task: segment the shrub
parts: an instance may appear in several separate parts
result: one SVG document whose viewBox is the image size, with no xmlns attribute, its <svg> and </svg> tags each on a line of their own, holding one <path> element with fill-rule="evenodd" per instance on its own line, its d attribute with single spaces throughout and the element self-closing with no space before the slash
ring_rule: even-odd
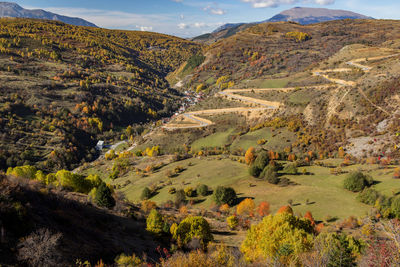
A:
<svg viewBox="0 0 400 267">
<path fill-rule="evenodd" d="M 148 214 L 151 210 L 156 209 L 156 207 L 157 207 L 155 202 L 148 200 L 143 200 L 141 204 L 141 209 L 144 213 Z"/>
<path fill-rule="evenodd" d="M 175 197 L 175 203 L 176 205 L 180 205 L 186 203 L 186 195 L 183 189 L 181 189 L 177 191 Z"/>
<path fill-rule="evenodd" d="M 254 161 L 249 168 L 249 174 L 253 176 L 254 177 L 259 177 L 261 173 L 265 167 L 269 162 L 269 156 L 267 152 L 266 151 L 262 151 L 257 157 Z"/>
<path fill-rule="evenodd" d="M 277 212 L 277 214 L 286 213 L 293 214 L 293 209 L 289 206 L 284 206 L 280 208 Z"/>
<path fill-rule="evenodd" d="M 202 184 L 198 186 L 196 190 L 199 195 L 203 196 L 207 196 L 209 192 L 209 189 L 207 185 L 203 184 Z"/>
<path fill-rule="evenodd" d="M 228 204 L 224 204 L 219 207 L 219 211 L 224 214 L 228 214 L 230 210 L 230 206 Z"/>
<path fill-rule="evenodd" d="M 286 165 L 283 170 L 286 174 L 290 174 L 294 175 L 298 174 L 298 170 L 296 164 L 294 163 L 290 163 L 286 164 Z"/>
<path fill-rule="evenodd" d="M 313 228 L 309 220 L 297 217 L 292 214 L 284 212 L 286 213 L 265 216 L 259 224 L 251 226 L 244 241 L 241 246 L 241 250 L 244 254 L 245 258 L 250 261 L 255 261 L 264 258 L 264 259 L 271 258 L 285 254 L 284 256 L 296 256 L 313 248 Z"/>
<path fill-rule="evenodd" d="M 233 230 L 237 227 L 239 223 L 239 219 L 234 215 L 227 217 L 227 224 L 230 229 Z"/>
<path fill-rule="evenodd" d="M 267 181 L 272 184 L 277 184 L 279 183 L 279 179 L 278 174 L 276 171 L 276 167 L 270 164 L 266 166 L 260 176 L 260 178 L 261 178 Z"/>
<path fill-rule="evenodd" d="M 262 172 L 262 169 L 258 168 L 256 165 L 252 164 L 248 169 L 250 175 L 254 177 L 259 177 L 261 172 Z"/>
<path fill-rule="evenodd" d="M 237 197 L 236 194 L 235 190 L 233 188 L 229 187 L 218 186 L 214 194 L 214 199 L 215 201 L 218 205 L 227 204 L 231 206 L 235 203 Z"/>
<path fill-rule="evenodd" d="M 141 266 L 143 263 L 141 259 L 134 254 L 131 256 L 127 256 L 126 254 L 122 253 L 115 259 L 115 262 L 116 266 L 120 267 L 125 266 Z"/>
<path fill-rule="evenodd" d="M 374 189 L 370 188 L 367 188 L 358 194 L 357 199 L 361 202 L 365 204 L 371 205 L 375 205 L 376 202 L 380 196 L 379 192 Z"/>
<path fill-rule="evenodd" d="M 142 200 L 146 200 L 150 198 L 151 198 L 152 195 L 151 190 L 147 187 L 145 187 L 142 191 L 141 198 Z"/>
<path fill-rule="evenodd" d="M 115 200 L 112 195 L 112 193 L 110 189 L 105 183 L 101 183 L 101 185 L 97 188 L 95 196 L 95 201 L 98 206 L 105 207 L 110 209 L 115 206 Z"/>
<path fill-rule="evenodd" d="M 33 166 L 26 165 L 24 166 L 18 166 L 14 168 L 8 168 L 7 173 L 7 175 L 11 175 L 20 178 L 31 179 L 35 179 L 36 177 L 37 169 Z"/>
<path fill-rule="evenodd" d="M 288 32 L 284 35 L 288 38 L 290 38 L 296 41 L 297 42 L 303 42 L 311 39 L 311 36 L 307 33 L 295 31 L 291 32 Z"/>
<path fill-rule="evenodd" d="M 240 215 L 245 215 L 252 216 L 254 215 L 255 205 L 254 201 L 250 198 L 247 198 L 241 202 L 237 207 L 237 214 Z"/>
<path fill-rule="evenodd" d="M 257 213 L 262 217 L 263 217 L 267 216 L 270 212 L 270 204 L 268 202 L 264 201 L 262 202 L 261 202 L 257 208 Z"/>
<path fill-rule="evenodd" d="M 176 192 L 176 188 L 175 187 L 171 187 L 170 189 L 169 187 L 168 193 L 171 194 L 175 194 Z"/>
<path fill-rule="evenodd" d="M 204 249 L 209 242 L 213 240 L 213 236 L 212 236 L 210 227 L 207 221 L 203 217 L 199 216 L 189 216 L 182 221 L 178 226 L 175 232 L 174 239 L 178 241 L 178 245 L 182 246 L 188 244 L 193 238 L 197 238 L 200 242 Z"/>
<path fill-rule="evenodd" d="M 315 246 L 318 250 L 318 254 L 326 259 L 326 266 L 357 266 L 356 261 L 356 256 L 360 254 L 360 252 L 363 248 L 363 245 L 357 240 L 350 236 L 344 234 L 328 233 L 322 233 L 315 239 Z"/>
<path fill-rule="evenodd" d="M 196 193 L 193 189 L 192 187 L 188 187 L 184 189 L 184 191 L 187 197 L 193 197 L 197 194 Z"/>
<path fill-rule="evenodd" d="M 254 165 L 258 167 L 258 168 L 262 170 L 264 169 L 267 164 L 268 166 L 269 160 L 269 156 L 267 152 L 266 151 L 262 151 L 257 157 L 254 162 Z"/>
<path fill-rule="evenodd" d="M 93 186 L 93 185 L 90 180 L 86 179 L 86 177 L 71 172 L 66 170 L 59 170 L 55 175 L 56 181 L 56 185 L 59 186 L 69 189 L 73 191 L 87 194 L 88 193 L 92 190 Z"/>
<path fill-rule="evenodd" d="M 400 197 L 398 197 L 400 196 L 396 197 L 392 200 L 391 205 L 391 211 L 393 215 L 397 218 L 400 218 Z"/>
<path fill-rule="evenodd" d="M 358 192 L 362 191 L 365 187 L 370 187 L 373 183 L 373 181 L 371 177 L 367 176 L 360 172 L 353 172 L 348 175 L 344 181 L 344 188 L 350 191 L 354 192 Z"/>
<path fill-rule="evenodd" d="M 160 235 L 163 231 L 165 223 L 163 218 L 161 214 L 155 209 L 152 209 L 146 220 L 146 230 L 151 233 L 156 235 Z"/>
</svg>

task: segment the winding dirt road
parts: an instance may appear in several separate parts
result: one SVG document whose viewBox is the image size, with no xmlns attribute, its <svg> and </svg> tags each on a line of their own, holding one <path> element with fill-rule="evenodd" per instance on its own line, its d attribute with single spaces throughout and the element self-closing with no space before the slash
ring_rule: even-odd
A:
<svg viewBox="0 0 400 267">
<path fill-rule="evenodd" d="M 280 102 L 264 100 L 246 96 L 239 95 L 238 93 L 249 92 L 272 91 L 278 91 L 287 92 L 297 89 L 295 88 L 268 88 L 254 89 L 228 89 L 218 93 L 217 96 L 225 97 L 228 99 L 236 101 L 240 101 L 250 106 L 244 107 L 217 109 L 203 110 L 184 113 L 179 116 L 186 122 L 182 124 L 171 122 L 161 127 L 167 130 L 198 128 L 206 127 L 214 123 L 210 120 L 199 117 L 201 115 L 208 115 L 257 111 L 270 110 L 275 110 L 280 108 L 284 104 Z M 340 104 L 351 90 L 356 87 L 357 82 L 344 80 L 330 77 L 328 73 L 337 72 L 349 72 L 353 70 L 352 68 L 336 68 L 338 69 L 317 70 L 313 71 L 313 75 L 322 77 L 332 83 L 345 87 L 352 87 L 345 94 L 339 102 L 338 105 Z M 365 72 L 369 72 L 373 67 L 360 64 L 362 62 L 378 60 L 399 56 L 400 54 L 393 54 L 393 55 L 354 59 L 345 63 L 348 65 L 360 69 Z M 391 114 L 381 107 L 377 106 L 368 98 L 363 90 L 358 87 L 359 93 L 374 107 L 388 114 Z M 325 85 L 312 86 L 306 88 L 325 89 L 333 85 L 331 84 L 323 84 Z"/>
</svg>

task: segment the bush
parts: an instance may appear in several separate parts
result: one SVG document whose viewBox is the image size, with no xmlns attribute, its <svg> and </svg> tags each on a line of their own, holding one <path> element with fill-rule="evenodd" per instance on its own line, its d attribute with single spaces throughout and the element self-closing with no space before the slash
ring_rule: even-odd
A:
<svg viewBox="0 0 400 267">
<path fill-rule="evenodd" d="M 176 230 L 174 235 L 174 239 L 178 241 L 179 246 L 187 245 L 193 238 L 197 238 L 200 242 L 204 249 L 206 248 L 208 243 L 213 240 L 213 236 L 212 236 L 210 227 L 207 221 L 203 217 L 199 216 L 189 216 L 182 221 L 178 226 Z"/>
<path fill-rule="evenodd" d="M 371 205 L 375 205 L 376 202 L 380 196 L 380 193 L 374 189 L 370 188 L 367 188 L 358 194 L 357 199 L 361 202 L 365 204 Z"/>
<path fill-rule="evenodd" d="M 265 167 L 269 162 L 269 157 L 267 152 L 266 151 L 262 151 L 257 157 L 254 161 L 249 168 L 249 174 L 253 176 L 254 177 L 259 177 L 261 173 Z"/>
<path fill-rule="evenodd" d="M 239 219 L 234 215 L 227 217 L 227 221 L 228 227 L 232 230 L 233 230 L 237 227 L 239 223 Z"/>
<path fill-rule="evenodd" d="M 283 170 L 286 174 L 290 174 L 294 175 L 298 174 L 298 170 L 296 164 L 292 163 L 288 163 L 288 165 L 287 163 Z"/>
<path fill-rule="evenodd" d="M 258 167 L 258 168 L 262 170 L 264 169 L 267 164 L 268 166 L 269 160 L 269 156 L 267 152 L 266 151 L 262 151 L 257 157 L 254 162 L 254 165 Z"/>
<path fill-rule="evenodd" d="M 105 183 L 101 183 L 101 185 L 97 188 L 95 196 L 95 201 L 98 206 L 105 207 L 110 209 L 115 206 L 115 200 L 112 195 L 112 193 L 110 189 Z"/>
<path fill-rule="evenodd" d="M 283 254 L 279 252 L 285 251 L 285 256 L 296 256 L 312 249 L 314 237 L 313 234 L 314 230 L 309 220 L 297 217 L 290 213 L 285 212 L 280 214 L 266 216 L 258 225 L 252 225 L 247 234 L 246 238 L 242 244 L 241 250 L 248 261 L 255 261 L 264 258 L 273 258 Z"/>
<path fill-rule="evenodd" d="M 209 189 L 207 185 L 203 184 L 202 184 L 198 186 L 196 190 L 199 195 L 203 196 L 207 196 L 209 193 Z"/>
<path fill-rule="evenodd" d="M 152 195 L 151 190 L 147 187 L 146 187 L 142 190 L 141 199 L 142 200 L 147 200 L 147 199 L 151 198 Z"/>
<path fill-rule="evenodd" d="M 261 178 L 267 181 L 272 184 L 278 184 L 279 182 L 278 174 L 275 166 L 269 164 L 269 165 L 266 166 L 260 176 L 260 178 Z"/>
<path fill-rule="evenodd" d="M 184 189 L 184 191 L 187 197 L 195 197 L 196 193 L 195 189 L 194 191 L 192 187 L 188 187 Z"/>
<path fill-rule="evenodd" d="M 261 172 L 262 172 L 262 169 L 261 169 L 257 166 L 254 164 L 252 164 L 249 168 L 248 170 L 250 175 L 254 177 L 259 177 Z"/>
<path fill-rule="evenodd" d="M 288 32 L 284 35 L 288 38 L 290 38 L 296 41 L 297 42 L 303 42 L 311 39 L 311 36 L 307 33 L 295 31 L 291 32 Z"/>
<path fill-rule="evenodd" d="M 365 187 L 370 187 L 373 183 L 373 181 L 371 177 L 367 176 L 360 172 L 352 172 L 354 173 L 350 173 L 344 181 L 344 188 L 350 191 L 354 192 L 358 192 L 362 191 Z"/>
<path fill-rule="evenodd" d="M 391 205 L 391 212 L 396 218 L 400 218 L 400 196 L 396 197 L 392 200 Z"/>
<path fill-rule="evenodd" d="M 180 205 L 186 203 L 186 195 L 183 189 L 181 189 L 177 191 L 175 197 L 175 204 L 179 206 Z"/>
<path fill-rule="evenodd" d="M 146 230 L 151 233 L 155 235 L 162 235 L 160 234 L 164 232 L 163 231 L 165 224 L 164 220 L 162 216 L 156 209 L 152 209 L 146 220 Z"/>
<path fill-rule="evenodd" d="M 235 203 L 237 197 L 236 194 L 235 190 L 233 188 L 229 187 L 218 186 L 214 194 L 214 200 L 218 205 L 227 204 L 231 206 Z"/>
<path fill-rule="evenodd" d="M 348 236 L 344 234 L 328 233 L 322 233 L 315 239 L 315 246 L 318 250 L 319 255 L 325 257 L 327 266 L 357 266 L 356 261 L 356 255 L 360 255 L 360 252 L 363 248 L 362 244 L 351 236 Z"/>
<path fill-rule="evenodd" d="M 253 216 L 254 214 L 255 208 L 255 204 L 252 198 L 247 198 L 241 202 L 237 207 L 237 214 L 240 215 Z"/>
<path fill-rule="evenodd" d="M 169 187 L 168 193 L 171 194 L 175 194 L 176 192 L 176 188 L 175 187 L 171 187 L 170 189 Z"/>
</svg>

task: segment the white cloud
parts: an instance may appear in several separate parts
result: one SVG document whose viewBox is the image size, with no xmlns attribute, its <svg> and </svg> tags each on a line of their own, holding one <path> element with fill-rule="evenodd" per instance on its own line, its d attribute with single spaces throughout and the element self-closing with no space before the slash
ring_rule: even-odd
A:
<svg viewBox="0 0 400 267">
<path fill-rule="evenodd" d="M 186 29 L 190 27 L 191 26 L 185 23 L 181 23 L 177 25 L 179 29 Z"/>
<path fill-rule="evenodd" d="M 136 25 L 136 28 L 140 29 L 142 31 L 152 31 L 153 29 L 153 27 L 151 26 L 142 26 Z"/>
<path fill-rule="evenodd" d="M 325 5 L 334 4 L 335 0 L 284 0 L 242 0 L 242 2 L 249 3 L 251 4 L 253 8 L 266 8 L 277 7 L 281 5 L 290 5 L 298 3 L 312 3 L 321 5 Z"/>
<path fill-rule="evenodd" d="M 214 23 L 212 23 L 196 22 L 189 24 L 181 23 L 177 25 L 179 29 L 188 29 L 192 28 L 203 29 L 207 28 L 208 29 L 213 29 L 224 24 L 222 22 Z"/>
<path fill-rule="evenodd" d="M 217 15 L 222 15 L 226 14 L 226 11 L 220 8 L 216 8 L 211 6 L 206 6 L 208 7 L 203 8 L 203 10 L 210 13 L 210 14 Z"/>
<path fill-rule="evenodd" d="M 184 1 L 182 0 L 171 0 L 174 2 L 180 3 Z"/>
</svg>

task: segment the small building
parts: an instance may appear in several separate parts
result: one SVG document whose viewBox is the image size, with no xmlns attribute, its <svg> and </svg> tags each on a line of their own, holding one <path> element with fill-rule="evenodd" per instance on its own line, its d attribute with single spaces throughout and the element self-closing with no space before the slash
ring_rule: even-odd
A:
<svg viewBox="0 0 400 267">
<path fill-rule="evenodd" d="M 100 140 L 97 142 L 96 149 L 100 151 L 104 148 L 104 141 Z"/>
</svg>

